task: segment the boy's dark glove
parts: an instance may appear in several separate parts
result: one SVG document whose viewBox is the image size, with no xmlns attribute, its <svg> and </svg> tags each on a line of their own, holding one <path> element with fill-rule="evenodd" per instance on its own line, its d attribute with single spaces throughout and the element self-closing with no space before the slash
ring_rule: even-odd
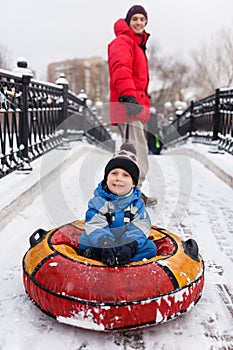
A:
<svg viewBox="0 0 233 350">
<path fill-rule="evenodd" d="M 114 250 L 111 248 L 102 248 L 101 251 L 101 261 L 106 264 L 110 266 L 114 266 L 115 264 L 115 257 Z"/>
<path fill-rule="evenodd" d="M 131 242 L 121 246 L 117 253 L 116 260 L 119 265 L 123 265 L 129 263 L 132 257 L 135 256 L 138 250 L 138 245 L 137 241 L 133 241 Z"/>
<path fill-rule="evenodd" d="M 139 104 L 135 97 L 131 96 L 120 96 L 119 98 L 119 102 L 122 103 L 124 103 L 127 110 L 127 116 L 129 117 L 138 115 L 143 110 L 143 106 Z"/>
<path fill-rule="evenodd" d="M 106 237 L 101 237 L 98 243 L 99 250 L 99 254 L 102 262 L 110 266 L 114 266 L 115 264 L 115 250 L 113 246 L 112 248 L 113 242 L 110 238 Z"/>
</svg>

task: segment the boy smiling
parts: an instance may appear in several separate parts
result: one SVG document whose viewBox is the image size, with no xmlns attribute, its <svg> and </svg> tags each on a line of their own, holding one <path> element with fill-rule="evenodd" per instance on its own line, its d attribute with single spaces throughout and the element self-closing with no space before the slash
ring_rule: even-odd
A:
<svg viewBox="0 0 233 350">
<path fill-rule="evenodd" d="M 82 254 L 87 257 L 92 257 L 92 253 L 96 255 L 100 258 L 102 262 L 110 266 L 123 265 L 133 261 L 137 261 L 151 258 L 156 255 L 156 247 L 152 241 L 147 239 L 150 233 L 151 224 L 149 216 L 145 208 L 144 202 L 141 198 L 141 190 L 137 187 L 139 176 L 139 169 L 136 157 L 136 150 L 132 144 L 125 143 L 121 147 L 120 151 L 114 154 L 105 167 L 104 179 L 100 183 L 94 193 L 94 197 L 89 201 L 86 216 L 85 231 L 80 237 L 79 243 Z"/>
<path fill-rule="evenodd" d="M 107 179 L 107 185 L 110 192 L 119 196 L 125 195 L 130 192 L 133 187 L 135 187 L 135 185 L 132 179 L 132 178 L 128 172 L 120 168 L 116 168 L 111 171 L 110 172 Z"/>
</svg>

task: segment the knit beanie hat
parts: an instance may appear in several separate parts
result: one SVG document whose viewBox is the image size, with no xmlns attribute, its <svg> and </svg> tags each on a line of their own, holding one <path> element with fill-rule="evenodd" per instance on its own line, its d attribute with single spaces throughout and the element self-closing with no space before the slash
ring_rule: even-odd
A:
<svg viewBox="0 0 233 350">
<path fill-rule="evenodd" d="M 123 169 L 128 172 L 131 176 L 136 186 L 137 186 L 139 177 L 139 167 L 137 163 L 136 153 L 136 149 L 135 148 L 132 144 L 128 143 L 123 143 L 119 151 L 115 153 L 108 163 L 105 168 L 104 179 L 104 183 L 106 183 L 108 174 L 114 169 L 118 168 Z"/>
<path fill-rule="evenodd" d="M 128 10 L 125 20 L 129 26 L 130 22 L 130 21 L 133 15 L 138 14 L 143 14 L 147 21 L 148 19 L 148 18 L 146 10 L 140 5 L 135 5 L 133 6 Z"/>
</svg>

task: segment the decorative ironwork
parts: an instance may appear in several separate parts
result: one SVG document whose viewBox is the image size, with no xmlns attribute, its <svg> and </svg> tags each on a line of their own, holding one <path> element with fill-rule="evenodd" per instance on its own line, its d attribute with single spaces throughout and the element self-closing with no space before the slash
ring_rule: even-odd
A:
<svg viewBox="0 0 233 350">
<path fill-rule="evenodd" d="M 190 106 L 167 127 L 165 141 L 167 145 L 176 143 L 179 140 L 191 136 L 204 143 L 210 143 L 213 141 L 218 141 L 218 147 L 221 149 L 233 154 L 233 89 L 217 89 L 215 94 L 195 102 L 192 101 Z"/>
<path fill-rule="evenodd" d="M 17 169 L 23 171 L 27 172 L 31 170 L 31 161 L 48 151 L 58 146 L 63 144 L 65 136 L 69 138 L 75 134 L 84 135 L 92 142 L 113 151 L 115 146 L 111 136 L 92 111 L 85 105 L 85 101 L 82 101 L 68 89 L 68 83 L 64 77 L 55 84 L 34 80 L 28 72 L 27 66 L 24 65 L 25 75 L 21 72 L 13 73 L 4 70 L 0 70 L 0 178 Z"/>
</svg>

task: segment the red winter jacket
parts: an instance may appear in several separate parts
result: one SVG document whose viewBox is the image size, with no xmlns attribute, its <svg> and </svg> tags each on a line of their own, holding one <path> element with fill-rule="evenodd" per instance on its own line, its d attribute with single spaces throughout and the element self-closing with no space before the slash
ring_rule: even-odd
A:
<svg viewBox="0 0 233 350">
<path fill-rule="evenodd" d="M 148 85 L 149 81 L 148 64 L 147 58 L 143 49 L 139 45 L 145 46 L 149 36 L 149 34 L 145 32 L 139 35 L 134 33 L 134 32 L 128 25 L 124 19 L 119 19 L 114 26 L 116 37 L 108 46 L 108 60 L 110 79 L 110 114 L 111 124 L 115 125 L 120 123 L 124 123 L 128 120 L 141 120 L 144 124 L 150 119 L 150 103 L 148 93 Z M 126 116 L 126 107 L 117 101 L 120 96 L 133 96 L 144 108 L 141 113 L 136 116 L 130 118 Z"/>
</svg>

